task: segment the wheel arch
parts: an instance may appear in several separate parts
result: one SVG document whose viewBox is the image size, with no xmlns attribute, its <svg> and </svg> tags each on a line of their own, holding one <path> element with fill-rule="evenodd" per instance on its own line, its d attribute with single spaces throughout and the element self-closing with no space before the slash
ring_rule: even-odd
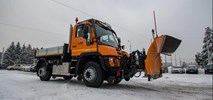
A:
<svg viewBox="0 0 213 100">
<path fill-rule="evenodd" d="M 46 59 L 44 58 L 40 58 L 35 67 L 36 69 L 36 73 L 44 62 L 46 65 Z"/>
<path fill-rule="evenodd" d="M 101 54 L 97 52 L 85 52 L 87 53 L 83 53 L 81 54 L 79 59 L 76 65 L 76 74 L 79 75 L 83 73 L 84 65 L 89 61 L 94 61 L 98 63 L 99 65 L 100 63 L 100 67 L 104 70 L 107 70 L 105 65 L 104 62 L 103 58 Z"/>
</svg>

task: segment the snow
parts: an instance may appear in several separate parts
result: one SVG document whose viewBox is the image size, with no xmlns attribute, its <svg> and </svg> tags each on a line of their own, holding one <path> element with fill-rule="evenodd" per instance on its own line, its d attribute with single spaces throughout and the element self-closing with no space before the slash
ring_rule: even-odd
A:
<svg viewBox="0 0 213 100">
<path fill-rule="evenodd" d="M 187 100 L 196 100 L 194 99 L 203 100 L 212 100 L 212 75 L 198 74 L 164 74 L 162 78 L 156 79 L 158 80 L 147 81 L 147 78 L 139 77 L 141 78 L 132 78 L 129 82 L 123 81 L 117 85 L 110 85 L 105 82 L 103 84 L 100 88 L 96 88 L 86 87 L 83 82 L 77 81 L 77 79 L 75 78 L 71 80 L 66 81 L 61 78 L 52 79 L 49 81 L 42 81 L 37 77 L 35 73 L 26 72 L 18 71 L 14 71 L 0 70 L 0 100 L 60 100 L 93 100 L 91 99 L 98 100 L 113 100 L 117 99 L 124 100 L 180 100 L 178 99 Z"/>
</svg>

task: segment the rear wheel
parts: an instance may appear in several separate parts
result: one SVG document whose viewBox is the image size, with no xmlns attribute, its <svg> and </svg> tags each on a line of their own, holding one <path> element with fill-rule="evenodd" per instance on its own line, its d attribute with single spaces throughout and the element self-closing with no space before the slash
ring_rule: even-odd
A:
<svg viewBox="0 0 213 100">
<path fill-rule="evenodd" d="M 103 74 L 99 64 L 93 61 L 89 61 L 91 62 L 86 63 L 84 68 L 83 75 L 83 80 L 86 86 L 91 87 L 100 87 L 100 86 L 103 82 Z"/>
<path fill-rule="evenodd" d="M 51 71 L 47 69 L 47 67 L 45 63 L 41 65 L 41 66 L 37 72 L 38 75 L 41 81 L 48 81 L 51 77 Z"/>
</svg>

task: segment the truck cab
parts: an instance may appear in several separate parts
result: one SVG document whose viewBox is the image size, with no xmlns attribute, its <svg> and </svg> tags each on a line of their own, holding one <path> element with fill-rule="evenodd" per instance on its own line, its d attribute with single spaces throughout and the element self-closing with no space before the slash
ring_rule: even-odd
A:
<svg viewBox="0 0 213 100">
<path fill-rule="evenodd" d="M 108 56 L 118 56 L 117 50 L 119 50 L 118 38 L 117 38 L 116 34 L 111 28 L 111 27 L 104 23 L 94 19 L 89 19 L 91 20 L 84 21 L 75 25 L 71 33 L 72 33 L 71 37 L 70 45 L 70 49 L 72 53 L 72 56 L 79 56 L 83 53 L 100 53 L 101 55 Z M 110 53 L 107 51 L 111 51 Z"/>
</svg>

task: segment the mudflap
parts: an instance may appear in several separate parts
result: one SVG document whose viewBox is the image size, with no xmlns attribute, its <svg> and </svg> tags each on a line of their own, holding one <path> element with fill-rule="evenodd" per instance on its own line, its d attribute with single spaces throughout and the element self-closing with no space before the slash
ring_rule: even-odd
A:
<svg viewBox="0 0 213 100">
<path fill-rule="evenodd" d="M 178 39 L 167 35 L 160 35 L 162 36 L 157 36 L 151 44 L 148 50 L 147 55 L 145 62 L 145 68 L 147 73 L 148 79 L 149 82 L 151 78 L 156 79 L 162 76 L 161 65 L 162 65 L 161 60 L 160 54 L 170 55 L 175 52 L 179 45 L 180 45 L 181 41 L 181 40 Z"/>
</svg>

